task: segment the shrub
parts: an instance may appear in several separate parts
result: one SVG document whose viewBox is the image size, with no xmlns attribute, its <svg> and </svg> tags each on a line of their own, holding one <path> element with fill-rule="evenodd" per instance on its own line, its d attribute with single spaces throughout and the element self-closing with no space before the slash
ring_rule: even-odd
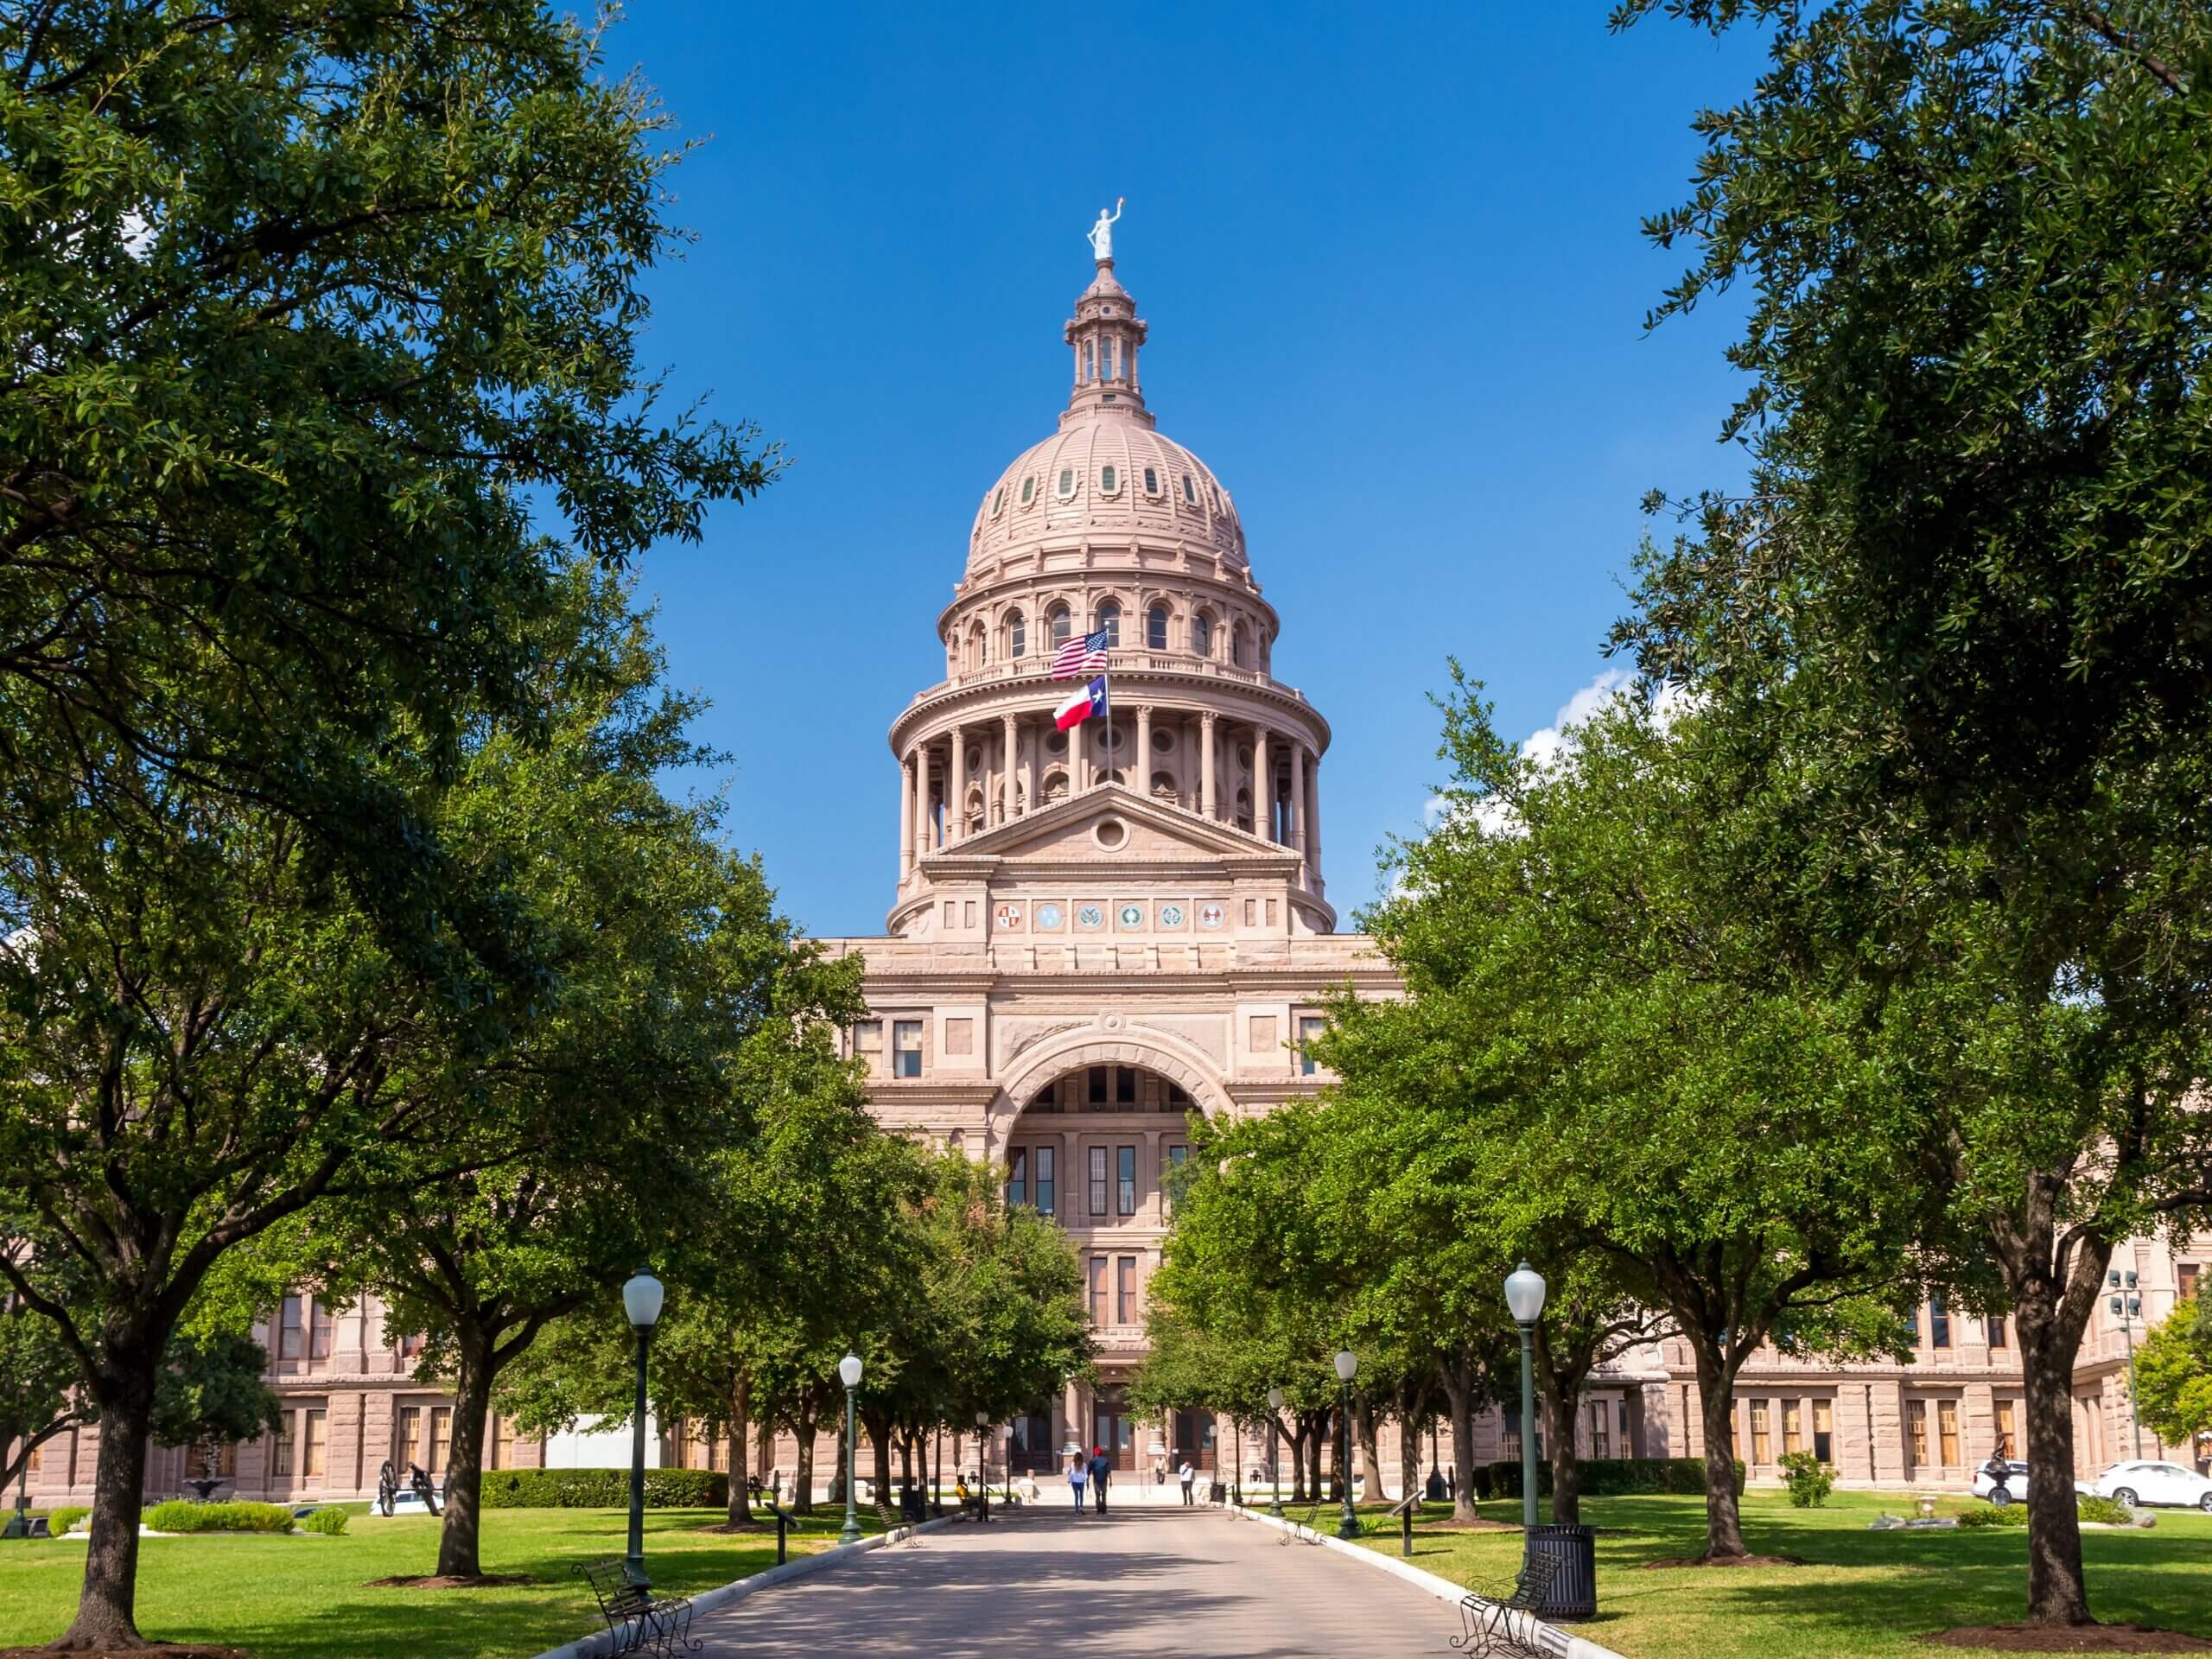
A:
<svg viewBox="0 0 2212 1659">
<path fill-rule="evenodd" d="M 156 1532 L 178 1533 L 234 1532 L 289 1533 L 294 1523 L 290 1510 L 284 1506 L 250 1502 L 196 1503 L 172 1499 L 155 1505 L 143 1515 L 144 1524 Z"/>
<path fill-rule="evenodd" d="M 487 1470 L 481 1480 L 481 1505 L 486 1508 L 620 1508 L 627 1504 L 629 1471 L 620 1469 Z M 645 1474 L 645 1503 L 649 1508 L 726 1508 L 728 1501 L 728 1476 L 726 1472 L 689 1469 L 648 1469 Z"/>
<path fill-rule="evenodd" d="M 2017 1503 L 2003 1506 L 1984 1503 L 1965 1511 L 1958 1516 L 1959 1527 L 1969 1529 L 1994 1528 L 2025 1528 L 2029 1522 L 2025 1505 Z"/>
<path fill-rule="evenodd" d="M 1801 1508 L 1822 1506 L 1834 1487 L 1836 1476 L 1813 1452 L 1802 1451 L 1787 1452 L 1779 1459 L 1792 1505 Z"/>
<path fill-rule="evenodd" d="M 1646 1493 L 1702 1495 L 1706 1488 L 1702 1459 L 1617 1459 L 1581 1460 L 1579 1464 L 1581 1496 L 1592 1497 Z M 1520 1497 L 1522 1490 L 1520 1462 L 1498 1461 L 1476 1468 L 1478 1497 Z M 1538 1463 L 1538 1495 L 1548 1497 L 1553 1484 L 1548 1459 Z M 1745 1482 L 1745 1465 L 1739 1460 L 1735 1465 L 1735 1485 L 1740 1495 Z"/>
<path fill-rule="evenodd" d="M 340 1535 L 346 1530 L 350 1517 L 346 1510 L 334 1507 L 322 1507 L 299 1519 L 300 1527 L 308 1533 L 334 1536 Z"/>
<path fill-rule="evenodd" d="M 63 1506 L 52 1510 L 48 1518 L 49 1530 L 56 1536 L 64 1535 L 89 1516 L 89 1508 L 83 1506 Z"/>
<path fill-rule="evenodd" d="M 2083 1522 L 2114 1525 L 2133 1525 L 2135 1522 L 2135 1512 L 2114 1499 L 2083 1494 L 2077 1497 L 2077 1510 L 2079 1519 Z"/>
</svg>

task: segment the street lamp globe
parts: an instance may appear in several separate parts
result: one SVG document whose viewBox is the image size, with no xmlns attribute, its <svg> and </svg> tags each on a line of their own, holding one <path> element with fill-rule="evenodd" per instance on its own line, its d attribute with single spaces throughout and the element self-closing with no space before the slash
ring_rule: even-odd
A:
<svg viewBox="0 0 2212 1659">
<path fill-rule="evenodd" d="M 656 1325 L 664 1304 L 664 1292 L 663 1284 L 647 1270 L 639 1269 L 623 1287 L 623 1300 L 629 1322 L 639 1330 L 649 1330 Z"/>
<path fill-rule="evenodd" d="M 975 1414 L 974 1421 L 978 1430 L 982 1430 L 988 1427 L 988 1418 L 986 1413 L 979 1410 Z"/>
<path fill-rule="evenodd" d="M 1357 1357 L 1350 1350 L 1338 1351 L 1334 1359 L 1334 1366 L 1340 1381 L 1348 1383 L 1356 1376 L 1357 1366 Z"/>
<path fill-rule="evenodd" d="M 1541 1317 L 1546 1300 L 1547 1288 L 1544 1280 L 1524 1260 L 1504 1282 L 1504 1295 L 1510 1312 L 1516 1323 L 1525 1325 L 1534 1325 Z"/>
<path fill-rule="evenodd" d="M 1283 1407 L 1286 1397 L 1284 1391 L 1278 1386 L 1268 1389 L 1266 1398 L 1271 1409 L 1279 1412 Z"/>
<path fill-rule="evenodd" d="M 863 1367 L 861 1360 L 855 1354 L 849 1352 L 839 1362 L 837 1371 L 842 1383 L 849 1389 L 856 1389 L 861 1380 Z"/>
</svg>

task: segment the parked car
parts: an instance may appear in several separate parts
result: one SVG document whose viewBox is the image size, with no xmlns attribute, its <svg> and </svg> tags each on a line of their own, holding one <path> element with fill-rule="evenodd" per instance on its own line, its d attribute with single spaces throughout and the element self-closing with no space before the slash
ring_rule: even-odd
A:
<svg viewBox="0 0 2212 1659">
<path fill-rule="evenodd" d="M 2017 1499 L 2024 1499 L 2028 1484 L 2029 1466 L 2024 1461 L 1999 1459 L 1993 1458 L 1976 1472 L 1973 1485 L 1974 1494 L 2001 1508 Z"/>
<path fill-rule="evenodd" d="M 2091 1491 L 2128 1505 L 2165 1505 L 2198 1508 L 2212 1515 L 2212 1480 L 2177 1463 L 2139 1460 L 2114 1464 L 2088 1484 Z"/>
</svg>

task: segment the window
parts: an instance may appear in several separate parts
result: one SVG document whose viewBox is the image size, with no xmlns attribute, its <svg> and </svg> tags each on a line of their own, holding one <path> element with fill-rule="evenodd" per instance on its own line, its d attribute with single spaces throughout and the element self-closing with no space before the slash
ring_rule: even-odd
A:
<svg viewBox="0 0 2212 1659">
<path fill-rule="evenodd" d="M 1002 485 L 995 493 L 991 510 L 992 517 L 997 517 L 1002 510 L 1005 500 L 1005 491 Z"/>
<path fill-rule="evenodd" d="M 196 1443 L 188 1447 L 186 1463 L 186 1476 L 190 1478 L 234 1478 L 236 1474 L 237 1443 L 226 1441 L 216 1446 L 213 1459 L 209 1456 L 209 1447 L 204 1443 Z"/>
<path fill-rule="evenodd" d="M 853 1053 L 865 1060 L 870 1075 L 878 1075 L 878 1065 L 881 1052 L 882 1037 L 882 1022 L 879 1020 L 866 1020 L 855 1023 L 853 1029 Z"/>
<path fill-rule="evenodd" d="M 1135 1260 L 1134 1256 L 1124 1255 L 1117 1258 L 1116 1287 L 1116 1324 L 1128 1325 L 1135 1323 Z"/>
<path fill-rule="evenodd" d="M 1959 1427 L 1958 1403 L 1951 1399 L 1938 1402 L 1937 1409 L 1940 1447 L 1943 1466 L 1948 1468 L 1961 1467 Z"/>
<path fill-rule="evenodd" d="M 1319 1017 L 1304 1016 L 1299 1020 L 1300 1065 L 1300 1074 L 1308 1077 L 1317 1075 L 1318 1063 L 1312 1052 L 1312 1046 L 1321 1035 L 1325 1021 Z"/>
<path fill-rule="evenodd" d="M 1146 643 L 1147 649 L 1164 652 L 1167 647 L 1167 637 L 1169 613 L 1165 605 L 1155 605 L 1148 610 L 1147 617 Z"/>
<path fill-rule="evenodd" d="M 1030 505 L 1033 499 L 1036 480 L 1033 475 L 1025 478 L 1022 484 L 1020 498 L 1020 504 L 1025 507 Z"/>
<path fill-rule="evenodd" d="M 513 1421 L 510 1416 L 500 1415 L 494 1417 L 492 1440 L 493 1467 L 512 1468 L 515 1428 Z"/>
<path fill-rule="evenodd" d="M 1611 1456 L 1610 1425 L 1605 1401 L 1596 1401 L 1591 1404 L 1591 1441 L 1593 1458 L 1606 1459 Z"/>
<path fill-rule="evenodd" d="M 2008 1346 L 2008 1333 L 2004 1315 L 1988 1317 L 1984 1321 L 1987 1346 L 1993 1350 L 2002 1350 Z"/>
<path fill-rule="evenodd" d="M 1231 659 L 1233 665 L 1241 667 L 1245 665 L 1247 654 L 1246 631 L 1243 624 L 1240 621 L 1234 626 L 1231 635 Z"/>
<path fill-rule="evenodd" d="M 330 1309 L 321 1298 L 315 1298 L 310 1305 L 308 1355 L 311 1359 L 328 1359 L 332 1353 L 333 1319 Z"/>
<path fill-rule="evenodd" d="M 1108 1179 L 1107 1149 L 1103 1147 L 1091 1147 L 1088 1151 L 1090 1214 L 1095 1217 L 1103 1217 L 1108 1214 Z"/>
<path fill-rule="evenodd" d="M 445 1406 L 433 1407 L 430 1413 L 430 1435 L 427 1470 L 433 1477 L 443 1473 L 447 1466 L 451 1439 L 452 1408 Z"/>
<path fill-rule="evenodd" d="M 419 1332 L 403 1334 L 399 1338 L 397 1346 L 397 1351 L 402 1359 L 415 1359 L 422 1354 L 424 1344 L 424 1335 Z"/>
<path fill-rule="evenodd" d="M 1107 645 L 1109 649 L 1118 649 L 1120 645 L 1119 626 L 1121 613 L 1119 605 L 1110 601 L 1100 605 L 1096 613 L 1094 631 L 1103 630 L 1107 636 Z"/>
<path fill-rule="evenodd" d="M 1950 1324 L 1945 1300 L 1939 1292 L 1931 1296 L 1928 1305 L 1929 1346 L 1934 1349 L 1943 1350 L 1951 1347 Z"/>
<path fill-rule="evenodd" d="M 906 1078 L 918 1078 L 922 1075 L 921 1024 L 918 1020 L 893 1021 L 893 1077 Z"/>
<path fill-rule="evenodd" d="M 2187 1300 L 2196 1296 L 2200 1271 L 2198 1263 L 2178 1263 L 2177 1268 L 2177 1300 Z"/>
<path fill-rule="evenodd" d="M 397 1410 L 395 1427 L 395 1462 L 404 1475 L 407 1465 L 420 1459 L 421 1407 L 404 1404 Z"/>
<path fill-rule="evenodd" d="M 1071 467 L 1062 468 L 1058 480 L 1058 494 L 1064 500 L 1071 498 L 1074 493 L 1076 472 Z"/>
<path fill-rule="evenodd" d="M 1135 1208 L 1136 1179 L 1135 1168 L 1135 1148 L 1132 1146 L 1122 1146 L 1116 1148 L 1117 1172 L 1116 1211 L 1118 1215 L 1126 1217 L 1134 1215 Z"/>
<path fill-rule="evenodd" d="M 1833 1402 L 1825 1399 L 1815 1399 L 1812 1405 L 1814 1440 L 1813 1450 L 1816 1458 L 1824 1464 L 1833 1462 Z"/>
<path fill-rule="evenodd" d="M 1179 1190 L 1179 1179 L 1186 1163 L 1188 1154 L 1188 1146 L 1173 1145 L 1166 1148 L 1167 1170 L 1164 1193 L 1172 1210 L 1174 1194 Z"/>
<path fill-rule="evenodd" d="M 1771 1463 L 1771 1444 L 1768 1403 L 1762 1400 L 1753 1400 L 1749 1406 L 1752 1452 L 1751 1462 L 1762 1465 Z"/>
<path fill-rule="evenodd" d="M 1034 1188 L 1035 1207 L 1041 1214 L 1056 1214 L 1054 1172 L 1055 1149 L 1046 1145 L 1034 1150 Z"/>
<path fill-rule="evenodd" d="M 1133 1068 L 1117 1066 L 1115 1070 L 1115 1084 L 1114 1098 L 1117 1104 L 1135 1105 L 1137 1098 L 1137 1074 Z"/>
<path fill-rule="evenodd" d="M 296 1295 L 287 1295 L 282 1299 L 280 1306 L 280 1326 L 277 1357 L 281 1359 L 297 1359 L 302 1357 L 304 1348 L 303 1335 L 304 1299 Z"/>
<path fill-rule="evenodd" d="M 2012 1401 L 2001 1399 L 1993 1402 L 1995 1453 L 1999 1458 L 2009 1459 L 2017 1456 L 2016 1408 Z"/>
<path fill-rule="evenodd" d="M 1088 1281 L 1090 1318 L 1095 1325 L 1103 1325 L 1107 1323 L 1107 1273 L 1108 1257 L 1094 1255 L 1088 1260 Z"/>
<path fill-rule="evenodd" d="M 1026 655 L 1026 620 L 1023 613 L 1016 609 L 1010 616 L 1008 625 L 1009 659 L 1020 659 Z"/>
<path fill-rule="evenodd" d="M 1106 465 L 1102 468 L 1100 484 L 1102 493 L 1109 497 L 1117 493 L 1118 481 L 1116 468 L 1111 465 Z"/>
<path fill-rule="evenodd" d="M 1103 1107 L 1108 1103 L 1110 1069 L 1104 1065 L 1089 1067 L 1086 1077 L 1087 1103 L 1095 1107 Z"/>
<path fill-rule="evenodd" d="M 301 1473 L 307 1478 L 320 1478 L 325 1475 L 325 1452 L 327 1438 L 327 1413 L 326 1408 L 312 1408 L 301 1412 Z"/>
<path fill-rule="evenodd" d="M 27 1472 L 33 1474 L 40 1473 L 42 1468 L 43 1443 L 32 1447 L 28 1454 L 25 1466 Z"/>
<path fill-rule="evenodd" d="M 1908 1437 L 1913 1467 L 1916 1471 L 1924 1469 L 1929 1465 L 1926 1402 L 1915 1399 L 1907 1403 Z"/>
<path fill-rule="evenodd" d="M 1010 1208 L 1025 1205 L 1028 1202 L 1027 1173 L 1028 1157 L 1026 1151 L 1018 1149 L 1010 1153 L 1008 1161 L 1008 1175 L 1006 1190 L 1006 1203 Z"/>
<path fill-rule="evenodd" d="M 1145 493 L 1148 496 L 1157 497 L 1160 493 L 1156 468 L 1147 467 L 1142 470 L 1142 480 Z"/>
<path fill-rule="evenodd" d="M 1067 642 L 1071 635 L 1071 614 L 1066 606 L 1055 606 L 1049 613 L 1048 619 L 1052 645 L 1056 649 Z"/>
<path fill-rule="evenodd" d="M 1183 493 L 1187 503 L 1194 506 L 1198 505 L 1198 498 L 1192 478 L 1189 474 L 1185 474 L 1182 477 Z"/>
<path fill-rule="evenodd" d="M 288 1412 L 280 1416 L 277 1427 L 270 1438 L 270 1471 L 272 1477 L 289 1477 L 293 1473 L 294 1459 L 294 1443 L 292 1427 L 295 1419 L 295 1414 Z"/>
<path fill-rule="evenodd" d="M 1212 651 L 1213 622 L 1209 613 L 1200 612 L 1193 617 L 1192 627 L 1192 649 L 1194 654 L 1203 657 L 1211 657 Z"/>
<path fill-rule="evenodd" d="M 1785 1454 L 1803 1450 L 1802 1410 L 1799 1402 L 1793 1400 L 1781 1402 L 1783 1446 Z"/>
</svg>

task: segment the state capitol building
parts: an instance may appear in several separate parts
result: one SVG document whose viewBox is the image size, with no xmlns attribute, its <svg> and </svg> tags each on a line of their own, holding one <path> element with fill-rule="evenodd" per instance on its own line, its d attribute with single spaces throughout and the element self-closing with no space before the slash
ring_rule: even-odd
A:
<svg viewBox="0 0 2212 1659">
<path fill-rule="evenodd" d="M 891 720 L 899 857 L 884 935 L 823 942 L 863 959 L 870 1017 L 847 1034 L 885 1125 L 1002 1167 L 1008 1199 L 1055 1217 L 1078 1247 L 1101 1357 L 1096 1370 L 989 1440 L 988 1466 L 1046 1471 L 1069 1442 L 1106 1446 L 1122 1469 L 1148 1471 L 1163 1453 L 1224 1470 L 1232 1453 L 1202 1412 L 1140 1421 L 1126 1404 L 1126 1382 L 1144 1353 L 1145 1296 L 1167 1225 L 1162 1180 L 1185 1154 L 1189 1116 L 1262 1113 L 1325 1082 L 1302 1047 L 1332 990 L 1392 995 L 1396 980 L 1364 937 L 1340 932 L 1320 874 L 1327 720 L 1275 671 L 1281 622 L 1255 576 L 1234 498 L 1198 455 L 1160 433 L 1140 378 L 1148 331 L 1102 236 L 1094 275 L 1065 326 L 1072 384 L 1054 430 L 1014 460 L 980 497 L 952 599 L 935 620 L 944 672 Z M 1765 1353 L 1741 1374 L 1734 1433 L 1754 1482 L 1775 1480 L 1784 1452 L 1813 1449 L 1850 1485 L 1961 1490 L 1992 1452 L 2021 1455 L 2020 1367 L 2005 1322 L 1947 1311 L 1939 1300 L 1921 1309 L 1918 1363 L 1832 1366 Z M 289 1296 L 261 1332 L 287 1411 L 286 1432 L 222 1453 L 237 1496 L 286 1501 L 368 1496 L 385 1459 L 442 1470 L 451 1418 L 447 1396 L 412 1378 L 416 1353 L 386 1338 L 376 1300 L 334 1310 Z M 1599 1376 L 1576 1414 L 1576 1439 L 1586 1457 L 1701 1454 L 1695 1376 L 1681 1345 L 1663 1341 Z M 2123 1332 L 2100 1310 L 2075 1368 L 2075 1455 L 2085 1475 L 2131 1452 Z M 2112 1264 L 2140 1275 L 2141 1331 L 2191 1291 L 2212 1239 L 2178 1249 L 2137 1239 Z M 1073 683 L 1051 675 L 1060 646 L 1094 632 L 1106 634 L 1110 711 L 1062 732 L 1052 716 Z M 41 1503 L 89 1497 L 93 1431 L 84 1427 L 41 1447 L 28 1483 Z M 494 1419 L 487 1466 L 627 1463 L 627 1446 L 523 1438 Z M 698 1440 L 679 1423 L 657 1425 L 662 1464 L 729 1467 L 734 1448 Z M 152 1448 L 148 1497 L 176 1494 L 199 1453 Z M 1494 1412 L 1477 1423 L 1478 1460 L 1518 1455 L 1519 1423 Z M 789 1484 L 798 1452 L 789 1435 L 738 1454 Z M 1382 1468 L 1395 1479 L 1394 1432 L 1385 1429 Z M 834 1459 L 826 1440 L 813 1465 L 826 1483 Z M 973 1469 L 973 1438 L 952 1455 Z"/>
</svg>

